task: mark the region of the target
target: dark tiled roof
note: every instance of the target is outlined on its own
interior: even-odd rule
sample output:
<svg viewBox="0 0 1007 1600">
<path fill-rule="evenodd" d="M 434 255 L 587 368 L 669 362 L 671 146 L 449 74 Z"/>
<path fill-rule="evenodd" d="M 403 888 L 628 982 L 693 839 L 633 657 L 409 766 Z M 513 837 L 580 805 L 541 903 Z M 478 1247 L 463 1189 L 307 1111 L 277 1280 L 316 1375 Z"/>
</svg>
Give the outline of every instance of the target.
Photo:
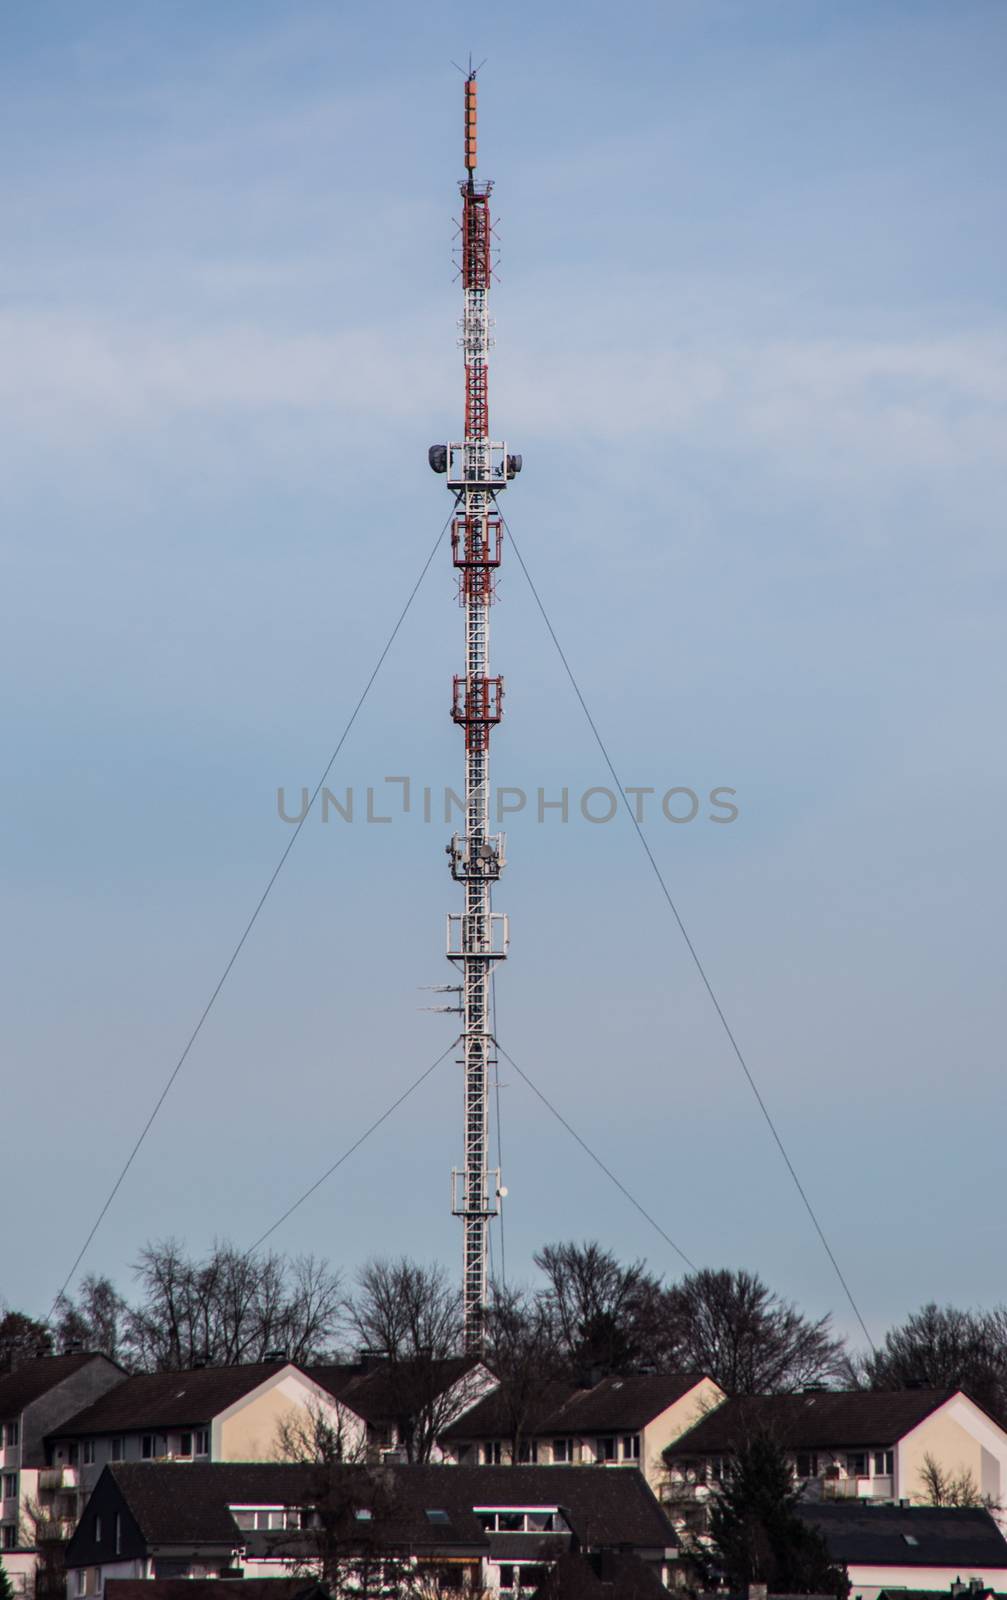
<svg viewBox="0 0 1007 1600">
<path fill-rule="evenodd" d="M 1007 1569 L 1007 1544 L 988 1511 L 981 1509 L 860 1505 L 856 1502 L 829 1504 L 799 1503 L 797 1510 L 803 1519 L 823 1534 L 831 1557 L 841 1563 L 935 1567 L 953 1567 L 958 1571 L 984 1569 Z"/>
<path fill-rule="evenodd" d="M 514 1427 L 504 1391 L 498 1388 L 479 1401 L 442 1432 L 441 1438 L 461 1440 L 506 1438 Z M 547 1419 L 575 1392 L 570 1383 L 556 1382 L 550 1385 L 531 1408 L 529 1417 L 522 1431 L 527 1435 L 545 1432 Z"/>
<path fill-rule="evenodd" d="M 367 1422 L 379 1426 L 397 1419 L 396 1381 L 385 1362 L 364 1370 L 358 1365 L 321 1365 L 304 1368 L 311 1378 Z M 473 1357 L 459 1357 L 436 1361 L 432 1392 L 442 1394 L 475 1370 L 481 1364 Z"/>
<path fill-rule="evenodd" d="M 487 1537 L 475 1514 L 475 1507 L 561 1506 L 575 1534 L 584 1544 L 617 1544 L 664 1549 L 676 1545 L 670 1523 L 640 1473 L 631 1469 L 593 1472 L 583 1467 L 462 1467 L 446 1466 L 383 1466 L 377 1478 L 373 1469 L 352 1467 L 340 1469 L 350 1478 L 377 1485 L 376 1524 L 392 1543 L 406 1538 L 412 1545 L 486 1547 Z M 229 1506 L 303 1506 L 318 1500 L 321 1468 L 309 1465 L 273 1463 L 195 1463 L 191 1465 L 136 1463 L 107 1467 L 95 1491 L 96 1496 L 113 1481 L 148 1545 L 235 1545 L 247 1539 L 236 1530 Z M 431 1522 L 426 1515 L 432 1509 L 445 1511 L 448 1522 Z M 381 1501 L 387 1495 L 390 1526 L 382 1527 Z"/>
<path fill-rule="evenodd" d="M 550 1432 L 582 1433 L 598 1431 L 633 1430 L 644 1426 L 691 1391 L 702 1379 L 702 1374 L 628 1376 L 623 1378 L 609 1377 L 589 1389 L 579 1389 L 546 1421 Z"/>
<path fill-rule="evenodd" d="M 557 1383 L 544 1395 L 524 1433 L 540 1437 L 636 1430 L 646 1425 L 702 1381 L 702 1374 L 611 1376 L 588 1388 Z M 449 1439 L 504 1438 L 511 1431 L 504 1397 L 496 1392 L 458 1418 L 442 1436 Z"/>
<path fill-rule="evenodd" d="M 136 1430 L 146 1428 L 185 1427 L 207 1424 L 223 1410 L 284 1369 L 287 1364 L 274 1362 L 225 1367 L 208 1367 L 179 1372 L 134 1375 L 54 1430 L 50 1437 L 69 1437 Z"/>
<path fill-rule="evenodd" d="M 0 1419 L 16 1417 L 29 1405 L 65 1379 L 74 1374 L 93 1361 L 105 1359 L 92 1353 L 79 1353 L 70 1355 L 35 1358 L 0 1376 Z"/>
<path fill-rule="evenodd" d="M 893 1445 L 957 1392 L 953 1390 L 823 1391 L 771 1396 L 740 1396 L 727 1400 L 669 1446 L 665 1452 L 666 1459 L 732 1451 L 754 1432 L 770 1432 L 785 1448 L 804 1449 L 850 1448 Z"/>
</svg>

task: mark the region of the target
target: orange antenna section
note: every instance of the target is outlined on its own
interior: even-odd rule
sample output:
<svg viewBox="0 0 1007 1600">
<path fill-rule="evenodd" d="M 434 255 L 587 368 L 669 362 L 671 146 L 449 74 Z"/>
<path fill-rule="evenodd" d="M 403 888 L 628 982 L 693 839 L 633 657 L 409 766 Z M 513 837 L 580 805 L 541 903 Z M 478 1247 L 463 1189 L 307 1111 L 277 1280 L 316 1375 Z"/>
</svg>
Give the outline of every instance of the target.
<svg viewBox="0 0 1007 1600">
<path fill-rule="evenodd" d="M 465 167 L 471 173 L 477 165 L 477 80 L 474 74 L 465 79 Z"/>
</svg>

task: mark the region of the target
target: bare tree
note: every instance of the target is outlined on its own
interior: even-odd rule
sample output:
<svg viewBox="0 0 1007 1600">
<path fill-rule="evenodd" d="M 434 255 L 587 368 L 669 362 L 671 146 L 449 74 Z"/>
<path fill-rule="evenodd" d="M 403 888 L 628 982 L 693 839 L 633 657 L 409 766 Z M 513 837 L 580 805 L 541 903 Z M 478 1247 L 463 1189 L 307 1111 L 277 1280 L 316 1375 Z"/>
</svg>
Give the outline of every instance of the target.
<svg viewBox="0 0 1007 1600">
<path fill-rule="evenodd" d="M 352 1327 L 362 1347 L 383 1356 L 382 1378 L 388 1416 L 394 1423 L 408 1462 L 428 1462 L 439 1434 L 477 1394 L 472 1365 L 459 1359 L 462 1340 L 462 1297 L 440 1266 L 426 1267 L 403 1258 L 394 1262 L 373 1259 L 359 1272 L 356 1291 L 345 1306 Z"/>
<path fill-rule="evenodd" d="M 127 1303 L 107 1277 L 90 1274 L 82 1280 L 76 1298 L 61 1294 L 55 1305 L 55 1329 L 58 1348 L 63 1353 L 75 1347 L 102 1353 L 114 1360 L 119 1360 L 124 1352 L 125 1319 L 128 1311 Z"/>
<path fill-rule="evenodd" d="M 282 1349 L 290 1360 L 304 1362 L 322 1359 L 338 1328 L 342 1301 L 340 1278 L 324 1262 L 310 1256 L 290 1260 L 274 1254 L 252 1257 L 225 1242 L 216 1244 L 203 1262 L 189 1258 L 178 1241 L 169 1239 L 145 1246 L 134 1269 L 141 1291 L 140 1303 L 125 1310 L 122 1346 L 134 1366 L 145 1371 L 178 1370 L 199 1364 L 226 1365 L 261 1361 L 270 1351 Z"/>
<path fill-rule="evenodd" d="M 926 1387 L 940 1389 L 961 1388 L 999 1420 L 1007 1418 L 1007 1307 L 999 1306 L 987 1311 L 968 1310 L 929 1303 L 887 1333 L 882 1348 L 853 1364 L 851 1376 L 871 1388 Z"/>
<path fill-rule="evenodd" d="M 366 1462 L 368 1453 L 366 1431 L 359 1418 L 338 1403 L 328 1406 L 312 1401 L 305 1406 L 292 1408 L 278 1423 L 276 1433 L 275 1458 L 280 1461 L 325 1466 Z"/>
<path fill-rule="evenodd" d="M 405 1587 L 412 1565 L 408 1549 L 393 1537 L 398 1497 L 394 1474 L 386 1469 L 337 1460 L 317 1461 L 305 1484 L 300 1512 L 289 1516 L 287 1530 L 269 1536 L 270 1554 L 281 1559 L 293 1575 L 316 1578 L 335 1600 L 396 1600 L 409 1592 Z"/>
<path fill-rule="evenodd" d="M 571 1377 L 578 1380 L 631 1371 L 650 1361 L 648 1331 L 660 1285 L 640 1260 L 626 1266 L 596 1242 L 578 1244 L 570 1242 L 544 1246 L 534 1257 L 535 1264 L 548 1280 L 542 1297 Z"/>
<path fill-rule="evenodd" d="M 52 1335 L 48 1325 L 8 1306 L 0 1300 L 0 1372 L 9 1371 L 22 1360 L 31 1359 L 40 1354 L 45 1355 L 51 1354 L 53 1345 Z"/>
<path fill-rule="evenodd" d="M 494 1398 L 505 1423 L 513 1462 L 521 1460 L 522 1447 L 564 1369 L 560 1345 L 550 1308 L 544 1297 L 517 1290 L 496 1290 L 493 1295 L 486 1326 L 486 1360 L 498 1383 Z"/>
<path fill-rule="evenodd" d="M 691 1274 L 666 1292 L 662 1346 L 663 1364 L 710 1374 L 729 1394 L 777 1393 L 835 1379 L 845 1370 L 844 1343 L 832 1335 L 828 1316 L 813 1321 L 772 1292 L 757 1275 L 742 1271 L 704 1269 Z"/>
<path fill-rule="evenodd" d="M 963 1467 L 957 1474 L 944 1469 L 933 1455 L 927 1451 L 919 1475 L 924 1496 L 924 1503 L 933 1506 L 968 1508 L 982 1507 L 991 1510 L 1000 1509 L 991 1497 L 982 1494 L 971 1470 Z"/>
</svg>

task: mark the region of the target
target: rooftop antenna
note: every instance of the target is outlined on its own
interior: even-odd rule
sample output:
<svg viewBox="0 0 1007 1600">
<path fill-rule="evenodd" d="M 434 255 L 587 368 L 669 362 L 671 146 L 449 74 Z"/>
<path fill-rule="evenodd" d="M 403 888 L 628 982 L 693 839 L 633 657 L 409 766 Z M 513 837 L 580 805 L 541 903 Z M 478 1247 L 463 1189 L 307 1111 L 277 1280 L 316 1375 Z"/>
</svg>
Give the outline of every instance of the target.
<svg viewBox="0 0 1007 1600">
<path fill-rule="evenodd" d="M 461 973 L 464 1164 L 452 1172 L 452 1211 L 463 1223 L 463 1307 L 465 1350 L 478 1354 L 484 1345 L 488 1297 L 488 1231 L 503 1192 L 499 1170 L 489 1167 L 489 1092 L 496 1061 L 490 1014 L 491 978 L 495 966 L 507 956 L 509 933 L 507 916 L 492 910 L 492 889 L 505 863 L 505 835 L 490 833 L 489 747 L 491 730 L 502 718 L 503 679 L 489 674 L 489 608 L 495 601 L 496 573 L 501 561 L 503 531 L 496 498 L 521 469 L 521 456 L 509 454 L 505 443 L 490 439 L 488 402 L 489 296 L 491 269 L 490 182 L 476 183 L 478 99 L 477 71 L 470 60 L 464 83 L 464 164 L 467 176 L 462 182 L 461 273 L 464 300 L 460 342 L 464 358 L 465 408 L 464 439 L 429 448 L 430 467 L 445 475 L 455 503 L 450 540 L 465 628 L 465 673 L 454 678 L 452 716 L 465 735 L 465 834 L 455 834 L 447 848 L 453 878 L 463 887 L 464 909 L 447 917 L 447 957 Z"/>
</svg>

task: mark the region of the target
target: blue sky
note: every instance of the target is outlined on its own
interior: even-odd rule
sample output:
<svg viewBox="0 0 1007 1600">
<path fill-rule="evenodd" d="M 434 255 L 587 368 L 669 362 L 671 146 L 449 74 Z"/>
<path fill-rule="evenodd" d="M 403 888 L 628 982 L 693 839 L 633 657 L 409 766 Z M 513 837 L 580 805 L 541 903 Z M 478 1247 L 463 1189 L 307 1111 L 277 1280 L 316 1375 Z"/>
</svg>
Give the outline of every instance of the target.
<svg viewBox="0 0 1007 1600">
<path fill-rule="evenodd" d="M 687 3 L 509 7 L 474 31 L 470 6 L 95 3 L 13 8 L 0 54 L 4 240 L 0 271 L 0 519 L 4 568 L 5 1176 L 11 1216 L 2 1295 L 44 1312 L 289 836 L 274 802 L 317 778 L 449 507 L 425 447 L 459 432 L 461 390 L 451 258 L 462 110 L 454 59 L 483 58 L 481 170 L 493 178 L 501 248 L 491 414 L 526 464 L 505 509 L 625 782 L 738 790 L 736 824 L 647 822 L 654 850 L 873 1332 L 927 1300 L 996 1301 L 1002 1252 L 1003 546 L 1007 326 L 1003 308 L 1002 95 L 1007 19 L 998 3 Z M 311 822 L 85 1263 L 121 1283 L 146 1237 L 253 1240 L 449 1042 L 451 1020 L 423 1013 L 420 985 L 447 982 L 441 919 L 457 898 L 444 864 L 445 826 L 413 814 L 385 826 Z M 851 1320 L 629 828 L 533 817 L 509 818 L 510 864 L 496 899 L 512 915 L 512 957 L 498 979 L 500 1039 L 695 1261 L 751 1267 L 810 1310 Z M 273 1240 L 353 1267 L 373 1253 L 456 1259 L 447 1174 L 460 1155 L 460 1076 L 448 1063 Z M 393 773 L 436 788 L 461 780 L 461 742 L 446 713 L 463 642 L 446 548 L 432 568 L 330 781 L 362 794 Z M 502 1073 L 508 1273 L 521 1278 L 541 1241 L 592 1236 L 673 1276 L 678 1262 L 505 1067 Z M 492 749 L 497 782 L 576 795 L 607 776 L 511 553 L 492 627 L 509 713 Z"/>
</svg>

